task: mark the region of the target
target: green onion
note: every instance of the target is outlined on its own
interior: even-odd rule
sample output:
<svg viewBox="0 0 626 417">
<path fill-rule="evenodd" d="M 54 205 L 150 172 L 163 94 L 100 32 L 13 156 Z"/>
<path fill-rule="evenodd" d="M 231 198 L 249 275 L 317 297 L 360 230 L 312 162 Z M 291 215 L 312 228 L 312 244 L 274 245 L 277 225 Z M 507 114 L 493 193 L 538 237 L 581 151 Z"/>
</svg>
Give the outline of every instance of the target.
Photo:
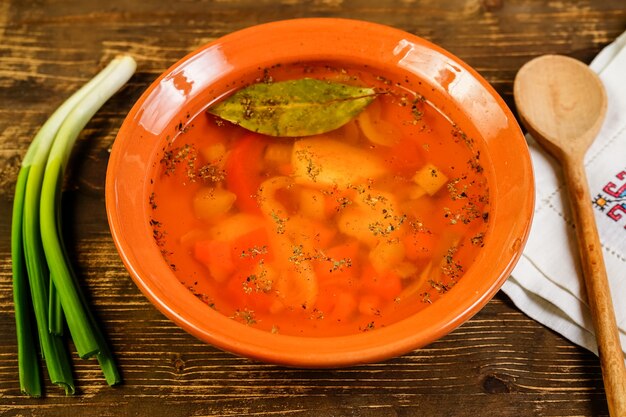
<svg viewBox="0 0 626 417">
<path fill-rule="evenodd" d="M 66 255 L 60 232 L 60 195 L 62 180 L 73 144 L 84 127 L 97 111 L 133 74 L 137 64 L 131 57 L 117 57 L 103 70 L 59 107 L 36 135 L 28 150 L 19 173 L 13 209 L 12 242 L 14 297 L 18 338 L 18 361 L 20 373 L 20 383 L 22 391 L 32 396 L 41 396 L 41 384 L 34 357 L 35 346 L 28 316 L 30 305 L 27 295 L 29 287 L 41 347 L 51 381 L 64 387 L 67 393 L 74 393 L 74 387 L 68 357 L 61 338 L 64 317 L 80 358 L 87 358 L 96 355 L 110 386 L 121 381 L 109 350 L 81 292 Z"/>
<path fill-rule="evenodd" d="M 18 361 L 20 388 L 23 393 L 35 397 L 41 397 L 41 382 L 37 362 L 36 343 L 31 325 L 31 318 L 28 280 L 23 249 L 22 228 L 22 213 L 24 202 L 24 195 L 28 173 L 28 168 L 22 167 L 18 175 L 15 194 L 12 219 L 11 244 L 12 260 L 14 309 L 15 313 L 18 351 Z"/>
<path fill-rule="evenodd" d="M 49 307 L 48 320 L 49 332 L 53 335 L 59 336 L 63 336 L 64 321 L 64 317 L 60 299 L 56 290 L 56 287 L 52 284 L 52 278 L 50 283 L 49 300 Z"/>
<path fill-rule="evenodd" d="M 59 129 L 47 159 L 41 192 L 40 215 L 41 236 L 46 260 L 49 267 L 53 283 L 58 293 L 72 338 L 80 357 L 89 358 L 100 351 L 100 345 L 95 327 L 77 286 L 63 249 L 57 215 L 57 207 L 60 202 L 60 191 L 65 170 L 73 144 L 84 127 L 102 105 L 130 78 L 135 68 L 131 57 L 125 61 L 113 62 L 103 72 L 110 68 L 111 72 L 106 74 L 105 79 L 94 87 L 69 114 Z"/>
</svg>

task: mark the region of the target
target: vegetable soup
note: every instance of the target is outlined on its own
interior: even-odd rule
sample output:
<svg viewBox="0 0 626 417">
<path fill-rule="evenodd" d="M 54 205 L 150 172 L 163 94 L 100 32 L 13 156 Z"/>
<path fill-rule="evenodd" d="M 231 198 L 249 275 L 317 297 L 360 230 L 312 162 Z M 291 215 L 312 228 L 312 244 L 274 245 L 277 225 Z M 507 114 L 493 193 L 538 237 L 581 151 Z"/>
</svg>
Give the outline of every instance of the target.
<svg viewBox="0 0 626 417">
<path fill-rule="evenodd" d="M 222 314 L 250 326 L 274 333 L 311 336 L 332 336 L 371 331 L 407 317 L 437 301 L 461 279 L 480 251 L 488 228 L 489 201 L 487 175 L 476 141 L 430 103 L 427 93 L 403 80 L 386 79 L 371 69 L 311 64 L 273 66 L 260 72 L 256 90 L 279 83 L 296 98 L 308 95 L 297 90 L 321 86 L 322 101 L 302 103 L 264 97 L 262 106 L 256 106 L 257 92 L 231 91 L 228 96 L 237 98 L 233 105 L 242 107 L 241 120 L 226 118 L 221 101 L 182 121 L 164 146 L 150 196 L 150 220 L 156 244 L 180 281 L 198 298 Z M 269 118 L 282 110 L 301 112 L 294 117 L 304 126 L 282 130 Z"/>
</svg>

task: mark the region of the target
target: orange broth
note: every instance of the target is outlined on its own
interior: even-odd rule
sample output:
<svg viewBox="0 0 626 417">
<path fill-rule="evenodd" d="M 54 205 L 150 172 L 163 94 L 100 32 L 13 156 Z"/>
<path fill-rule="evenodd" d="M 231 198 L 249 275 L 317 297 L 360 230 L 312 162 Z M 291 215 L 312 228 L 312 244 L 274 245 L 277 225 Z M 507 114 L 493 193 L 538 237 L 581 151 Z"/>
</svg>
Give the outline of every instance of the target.
<svg viewBox="0 0 626 417">
<path fill-rule="evenodd" d="M 150 197 L 151 219 L 155 240 L 176 276 L 200 299 L 219 312 L 252 327 L 282 334 L 314 336 L 333 336 L 369 331 L 391 324 L 427 307 L 452 288 L 463 276 L 481 249 L 488 225 L 488 184 L 475 142 L 453 124 L 423 96 L 367 70 L 296 64 L 274 67 L 265 71 L 263 82 L 310 77 L 377 88 L 381 93 L 358 117 L 337 130 L 325 134 L 301 138 L 276 138 L 253 133 L 203 112 L 178 126 L 178 134 L 166 143 Z"/>
</svg>

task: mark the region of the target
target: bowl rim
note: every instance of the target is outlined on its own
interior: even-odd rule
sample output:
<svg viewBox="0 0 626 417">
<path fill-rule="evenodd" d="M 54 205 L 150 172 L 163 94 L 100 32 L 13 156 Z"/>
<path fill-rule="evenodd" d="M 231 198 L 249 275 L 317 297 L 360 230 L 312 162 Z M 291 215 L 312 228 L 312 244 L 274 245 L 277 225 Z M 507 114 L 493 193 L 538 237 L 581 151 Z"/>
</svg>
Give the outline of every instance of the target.
<svg viewBox="0 0 626 417">
<path fill-rule="evenodd" d="M 121 127 L 112 148 L 106 175 L 105 196 L 107 217 L 113 240 L 122 260 L 132 279 L 145 296 L 165 315 L 192 335 L 223 350 L 266 362 L 303 367 L 337 367 L 378 361 L 402 354 L 431 343 L 450 332 L 473 316 L 494 296 L 507 278 L 521 254 L 529 233 L 534 204 L 534 190 L 533 173 L 527 146 L 520 128 L 510 110 L 490 84 L 471 67 L 450 53 L 418 36 L 387 26 L 359 20 L 332 18 L 307 18 L 278 21 L 249 27 L 224 36 L 191 52 L 171 66 L 150 85 L 133 106 Z M 509 212 L 515 205 L 514 220 L 507 221 L 506 214 L 497 219 L 490 218 L 490 222 L 510 228 L 502 239 L 504 246 L 500 252 L 507 255 L 506 260 L 496 259 L 493 264 L 476 273 L 492 274 L 492 279 L 483 279 L 478 287 L 469 287 L 475 292 L 466 296 L 453 296 L 452 291 L 427 308 L 444 318 L 434 324 L 410 318 L 384 328 L 356 335 L 322 338 L 277 335 L 245 326 L 212 311 L 205 312 L 210 320 L 201 321 L 196 315 L 209 308 L 198 300 L 185 288 L 187 295 L 168 289 L 159 279 L 159 273 L 168 274 L 167 265 L 148 265 L 140 259 L 124 225 L 126 214 L 121 207 L 122 189 L 125 185 L 118 175 L 123 169 L 125 147 L 129 146 L 140 115 L 160 84 L 173 74 L 178 73 L 190 62 L 213 48 L 225 50 L 250 38 L 261 40 L 268 36 L 274 39 L 278 36 L 310 37 L 312 32 L 324 30 L 326 41 L 336 35 L 338 44 L 351 31 L 359 32 L 359 36 L 374 35 L 418 46 L 457 66 L 462 73 L 472 77 L 489 99 L 495 102 L 507 121 L 509 154 L 518 156 L 509 163 L 520 171 L 514 174 L 520 182 L 517 186 L 518 192 L 505 191 L 512 201 L 504 202 Z M 354 53 L 364 55 L 368 46 L 355 47 Z M 415 331 L 413 326 L 422 326 L 422 332 Z M 464 284 L 465 276 L 457 285 Z M 387 50 L 375 52 L 390 54 Z M 147 274 L 147 269 L 156 269 Z"/>
</svg>

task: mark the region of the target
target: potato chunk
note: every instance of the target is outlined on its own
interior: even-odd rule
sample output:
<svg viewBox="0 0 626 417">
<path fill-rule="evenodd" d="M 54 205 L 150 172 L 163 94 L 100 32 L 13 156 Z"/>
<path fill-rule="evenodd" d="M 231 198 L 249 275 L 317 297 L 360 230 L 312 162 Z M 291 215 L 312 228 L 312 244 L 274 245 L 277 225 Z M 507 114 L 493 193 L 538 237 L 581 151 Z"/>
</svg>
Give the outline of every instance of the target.
<svg viewBox="0 0 626 417">
<path fill-rule="evenodd" d="M 211 163 L 215 163 L 222 168 L 225 160 L 226 154 L 226 149 L 224 143 L 215 143 L 200 149 L 200 153 L 207 161 Z"/>
<path fill-rule="evenodd" d="M 355 238 L 370 247 L 374 246 L 381 240 L 388 240 L 396 238 L 401 232 L 401 227 L 404 221 L 405 216 L 397 210 L 398 205 L 396 199 L 392 194 L 372 189 L 358 195 L 355 199 L 356 203 L 344 209 L 341 213 L 338 219 L 338 229 L 344 234 Z"/>
<path fill-rule="evenodd" d="M 375 179 L 385 174 L 385 169 L 381 161 L 371 152 L 321 136 L 299 140 L 294 145 L 292 155 L 292 163 L 294 171 L 294 178 L 296 183 L 309 185 L 346 187 L 351 184 L 357 184 L 362 183 L 369 179 Z"/>
<path fill-rule="evenodd" d="M 193 202 L 193 207 L 196 217 L 203 220 L 215 220 L 215 218 L 229 212 L 236 199 L 236 195 L 227 190 L 216 188 L 211 188 L 207 187 L 199 190 L 194 197 Z"/>
<path fill-rule="evenodd" d="M 318 220 L 324 220 L 326 217 L 326 203 L 324 194 L 319 190 L 307 188 L 300 189 L 299 198 L 299 209 L 302 214 L 310 218 Z"/>
<path fill-rule="evenodd" d="M 262 224 L 263 219 L 259 216 L 245 213 L 237 213 L 233 215 L 226 217 L 210 229 L 209 237 L 216 240 L 229 241 L 233 240 L 243 235 L 259 228 L 259 224 Z"/>
<path fill-rule="evenodd" d="M 364 136 L 371 142 L 378 145 L 387 146 L 392 146 L 398 143 L 401 136 L 401 134 L 395 126 L 389 122 L 381 118 L 381 106 L 379 101 L 375 100 L 362 112 L 358 115 L 357 122 Z"/>
<path fill-rule="evenodd" d="M 413 181 L 430 195 L 434 195 L 440 188 L 448 182 L 448 177 L 433 164 L 427 164 L 420 169 L 419 169 L 413 177 Z"/>
<path fill-rule="evenodd" d="M 370 252 L 369 259 L 377 273 L 382 274 L 397 265 L 405 259 L 405 250 L 403 244 L 395 240 L 381 240 Z"/>
</svg>

